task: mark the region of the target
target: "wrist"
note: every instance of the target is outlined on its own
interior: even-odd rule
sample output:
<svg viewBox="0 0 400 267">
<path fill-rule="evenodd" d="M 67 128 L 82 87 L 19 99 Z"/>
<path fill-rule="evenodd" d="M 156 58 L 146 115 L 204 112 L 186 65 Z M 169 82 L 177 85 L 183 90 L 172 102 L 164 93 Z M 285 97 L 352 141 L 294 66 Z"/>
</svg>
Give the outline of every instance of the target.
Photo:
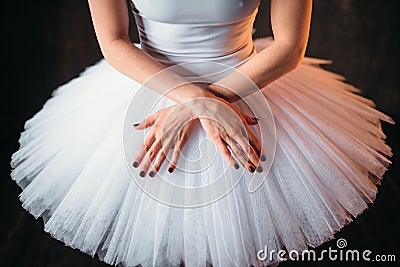
<svg viewBox="0 0 400 267">
<path fill-rule="evenodd" d="M 217 98 L 213 93 L 208 90 L 208 89 L 197 86 L 193 84 L 186 84 L 175 88 L 166 94 L 167 97 L 178 103 L 182 103 L 183 102 L 188 101 L 199 98 Z"/>
<path fill-rule="evenodd" d="M 233 102 L 239 100 L 240 98 L 236 93 L 231 90 L 230 90 L 225 87 L 214 83 L 208 86 L 208 90 L 214 95 L 225 100 L 229 102 Z"/>
</svg>

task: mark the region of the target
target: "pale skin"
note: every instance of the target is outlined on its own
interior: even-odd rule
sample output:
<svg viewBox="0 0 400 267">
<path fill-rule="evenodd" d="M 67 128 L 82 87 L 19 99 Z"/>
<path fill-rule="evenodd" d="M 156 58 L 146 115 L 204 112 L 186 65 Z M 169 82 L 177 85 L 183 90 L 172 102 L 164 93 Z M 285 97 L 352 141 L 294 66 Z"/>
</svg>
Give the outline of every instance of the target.
<svg viewBox="0 0 400 267">
<path fill-rule="evenodd" d="M 185 84 L 167 92 L 167 89 L 183 83 L 180 77 L 174 73 L 166 73 L 165 78 L 162 83 L 156 84 L 150 88 L 166 95 L 170 99 L 177 103 L 177 105 L 158 111 L 135 126 L 135 130 L 142 130 L 148 127 L 153 126 L 142 147 L 138 152 L 134 160 L 134 166 L 139 169 L 140 176 L 149 175 L 153 178 L 166 158 L 165 152 L 173 149 L 172 160 L 168 162 L 168 171 L 173 172 L 179 157 L 179 152 L 190 136 L 194 124 L 199 123 L 218 148 L 229 164 L 236 169 L 241 165 L 250 172 L 261 171 L 260 162 L 264 158 L 260 142 L 248 126 L 257 124 L 257 120 L 244 113 L 232 103 L 243 96 L 253 93 L 245 87 L 239 92 L 233 92 L 222 86 L 235 82 L 236 76 L 228 75 L 216 83 L 204 88 L 194 84 Z M 240 66 L 238 70 L 247 76 L 262 90 L 266 90 L 265 86 L 294 69 L 303 59 L 308 39 L 311 16 L 312 0 L 271 0 L 270 11 L 274 42 L 266 48 Z M 128 8 L 125 0 L 88 0 L 96 35 L 101 49 L 107 62 L 122 73 L 139 83 L 143 83 L 155 74 L 166 68 L 145 52 L 133 45 L 128 35 Z M 207 115 L 207 111 L 220 110 L 222 104 L 228 112 L 222 116 L 220 111 Z M 246 138 L 236 129 L 244 129 L 246 133 Z M 167 140 L 161 140 L 161 131 L 163 136 L 172 136 Z M 190 111 L 184 104 L 190 102 Z M 204 116 L 209 116 L 214 119 L 208 119 Z"/>
</svg>

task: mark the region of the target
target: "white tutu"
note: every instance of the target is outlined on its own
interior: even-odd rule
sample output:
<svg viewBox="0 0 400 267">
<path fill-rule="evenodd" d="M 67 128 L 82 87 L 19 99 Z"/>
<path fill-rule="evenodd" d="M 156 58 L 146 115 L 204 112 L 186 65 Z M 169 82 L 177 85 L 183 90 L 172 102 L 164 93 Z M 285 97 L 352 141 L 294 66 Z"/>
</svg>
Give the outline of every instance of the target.
<svg viewBox="0 0 400 267">
<path fill-rule="evenodd" d="M 44 217 L 46 231 L 67 245 L 92 255 L 98 254 L 100 259 L 110 264 L 122 264 L 126 266 L 178 266 L 183 260 L 187 266 L 204 266 L 205 262 L 218 266 L 241 266 L 258 265 L 256 252 L 266 246 L 270 249 L 304 250 L 309 246 L 315 247 L 333 238 L 335 233 L 366 209 L 376 196 L 378 186 L 390 162 L 391 150 L 384 141 L 385 136 L 381 129 L 380 120 L 393 123 L 392 119 L 374 108 L 373 102 L 357 94 L 359 90 L 343 82 L 343 78 L 318 66 L 326 61 L 307 58 L 293 71 L 268 86 L 263 92 L 271 108 L 276 124 L 276 155 L 267 179 L 255 193 L 248 193 L 248 179 L 242 179 L 226 196 L 207 206 L 192 208 L 174 207 L 158 202 L 143 192 L 132 179 L 124 160 L 122 135 L 125 112 L 132 98 L 140 86 L 115 70 L 104 60 L 88 68 L 77 78 L 57 89 L 40 112 L 27 122 L 19 140 L 21 148 L 12 155 L 12 177 L 23 190 L 20 196 L 24 208 L 37 218 Z M 170 175 L 177 181 L 185 184 L 212 179 L 213 171 L 209 170 L 207 179 L 177 171 Z M 203 132 L 199 131 L 188 146 L 197 146 Z M 224 159 L 218 154 L 215 165 L 228 166 Z M 158 108 L 169 106 L 172 102 L 165 101 Z M 265 265 L 274 263 L 266 259 Z"/>
</svg>

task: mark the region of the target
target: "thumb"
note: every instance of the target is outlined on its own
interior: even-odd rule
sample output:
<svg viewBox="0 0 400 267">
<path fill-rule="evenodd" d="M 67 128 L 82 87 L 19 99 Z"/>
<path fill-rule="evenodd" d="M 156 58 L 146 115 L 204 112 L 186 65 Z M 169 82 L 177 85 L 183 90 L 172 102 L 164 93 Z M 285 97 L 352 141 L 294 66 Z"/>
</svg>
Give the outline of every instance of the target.
<svg viewBox="0 0 400 267">
<path fill-rule="evenodd" d="M 258 123 L 259 119 L 260 118 L 254 117 L 252 117 L 248 115 L 243 113 L 243 115 L 245 118 L 247 124 L 250 125 L 254 125 Z"/>
<path fill-rule="evenodd" d="M 151 126 L 154 124 L 158 113 L 155 113 L 142 121 L 138 123 L 133 124 L 134 128 L 137 130 L 142 130 Z"/>
</svg>

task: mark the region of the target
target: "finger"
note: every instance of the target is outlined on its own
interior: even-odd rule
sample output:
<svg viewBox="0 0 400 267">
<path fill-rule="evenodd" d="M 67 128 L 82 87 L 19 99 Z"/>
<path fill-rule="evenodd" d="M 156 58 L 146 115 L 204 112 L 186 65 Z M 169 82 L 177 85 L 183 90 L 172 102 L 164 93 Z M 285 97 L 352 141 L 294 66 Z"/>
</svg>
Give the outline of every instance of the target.
<svg viewBox="0 0 400 267">
<path fill-rule="evenodd" d="M 249 163 L 248 164 L 247 168 L 253 167 L 253 171 L 254 170 L 257 168 L 255 167 L 259 165 L 259 158 L 256 152 L 253 147 L 249 144 L 248 140 L 243 137 L 244 136 L 235 135 L 233 138 L 241 148 L 242 149 L 245 156 L 248 160 Z M 252 169 L 248 169 L 250 170 L 251 173 L 252 171 Z"/>
<path fill-rule="evenodd" d="M 161 149 L 161 142 L 156 140 L 147 152 L 145 156 L 141 165 L 141 170 L 139 173 L 140 176 L 143 177 L 147 174 L 151 164 Z"/>
<path fill-rule="evenodd" d="M 217 140 L 213 140 L 217 147 L 220 151 L 223 157 L 225 158 L 229 165 L 236 169 L 239 169 L 239 165 L 232 155 L 232 154 L 228 147 L 229 146 L 231 145 L 228 139 L 228 142 L 224 141 L 226 140 L 221 139 L 215 139 Z"/>
<path fill-rule="evenodd" d="M 160 151 L 161 151 L 162 147 L 162 143 L 158 140 L 153 143 L 153 144 L 147 152 L 147 156 L 149 157 L 150 162 L 154 162 L 153 161 Z"/>
<path fill-rule="evenodd" d="M 151 129 L 144 142 L 140 148 L 134 159 L 133 163 L 133 167 L 137 168 L 141 163 L 148 150 L 149 150 L 155 141 L 156 139 L 155 134 L 155 130 Z"/>
<path fill-rule="evenodd" d="M 153 145 L 156 140 L 156 130 L 153 128 L 152 128 L 146 137 L 145 141 L 144 142 L 144 146 L 146 151 L 148 151 Z"/>
<path fill-rule="evenodd" d="M 248 129 L 247 133 L 248 135 L 248 139 L 250 144 L 254 149 L 256 152 L 258 156 L 261 161 L 265 161 L 266 160 L 265 153 L 263 152 L 261 144 L 258 137 L 257 137 L 251 129 Z"/>
<path fill-rule="evenodd" d="M 182 130 L 179 134 L 179 138 L 174 147 L 172 154 L 170 163 L 168 167 L 168 171 L 171 173 L 174 171 L 178 163 L 178 159 L 179 161 L 181 151 L 185 144 L 187 140 L 188 136 L 186 131 L 184 131 L 186 128 L 181 129 L 183 130 L 185 134 L 182 134 Z"/>
<path fill-rule="evenodd" d="M 254 125 L 258 123 L 259 119 L 258 117 L 252 117 L 242 112 L 243 117 L 244 117 L 247 124 L 250 125 Z"/>
<path fill-rule="evenodd" d="M 181 148 L 180 144 L 177 143 L 174 148 L 171 158 L 171 160 L 168 167 L 168 172 L 172 173 L 175 169 L 176 167 L 177 166 L 181 151 Z"/>
<path fill-rule="evenodd" d="M 178 139 L 175 145 L 173 150 L 172 155 L 169 166 L 168 165 L 168 170 L 171 174 L 174 171 L 178 163 L 179 157 L 180 159 L 180 154 L 190 135 L 192 126 L 194 121 L 191 121 L 191 122 L 185 125 L 179 133 Z"/>
<path fill-rule="evenodd" d="M 145 146 L 145 144 L 141 144 L 143 145 L 139 148 L 139 150 L 136 155 L 134 159 L 133 160 L 133 167 L 137 168 L 141 163 L 147 152 Z"/>
<path fill-rule="evenodd" d="M 250 172 L 254 172 L 254 167 L 249 162 L 242 149 L 238 144 L 233 141 L 230 142 L 235 143 L 231 146 L 230 147 L 233 154 L 238 160 L 243 167 Z"/>
<path fill-rule="evenodd" d="M 253 163 L 253 164 L 258 165 L 259 163 L 260 157 L 261 145 L 258 140 L 253 131 L 247 126 L 244 127 L 246 128 L 241 128 L 242 132 L 241 136 L 237 133 L 238 132 L 234 133 L 234 139 L 238 139 L 235 141 L 243 148 L 246 155 Z"/>
<path fill-rule="evenodd" d="M 149 157 L 146 152 L 146 154 L 141 163 L 141 167 L 139 171 L 139 176 L 141 177 L 145 177 L 149 168 L 151 163 L 149 159 Z"/>
<path fill-rule="evenodd" d="M 246 131 L 243 129 L 241 130 L 245 132 L 243 133 L 239 133 L 239 131 L 232 131 L 230 137 L 231 141 L 230 142 L 234 144 L 236 144 L 231 146 L 231 148 L 235 156 L 243 166 L 246 169 L 251 173 L 252 173 L 257 169 L 258 163 L 258 157 L 254 150 L 249 143 L 247 139 L 243 137 L 243 135 L 247 135 Z"/>
<path fill-rule="evenodd" d="M 166 155 L 163 150 L 160 150 L 155 160 L 150 169 L 152 170 L 149 172 L 149 176 L 152 177 L 154 177 L 159 170 L 160 170 L 161 166 L 165 160 L 166 159 Z"/>
<path fill-rule="evenodd" d="M 134 159 L 133 166 L 136 168 L 141 164 L 143 159 L 147 152 L 156 140 L 155 133 L 152 131 L 150 131 L 141 147 L 140 146 L 139 150 Z"/>
<path fill-rule="evenodd" d="M 159 113 L 157 112 L 140 122 L 133 125 L 136 130 L 141 130 L 147 128 L 151 126 L 155 123 L 156 119 L 157 118 Z"/>
</svg>

